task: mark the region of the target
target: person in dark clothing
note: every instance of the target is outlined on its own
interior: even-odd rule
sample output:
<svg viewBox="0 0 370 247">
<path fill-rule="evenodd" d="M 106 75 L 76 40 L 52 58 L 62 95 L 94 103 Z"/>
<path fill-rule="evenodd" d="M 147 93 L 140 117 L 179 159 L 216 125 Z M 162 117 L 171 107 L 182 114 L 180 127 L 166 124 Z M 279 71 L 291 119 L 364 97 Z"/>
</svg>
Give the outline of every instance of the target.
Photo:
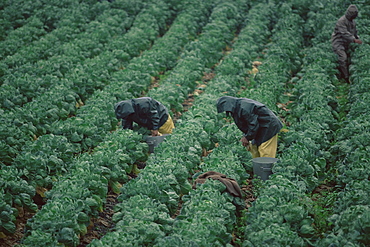
<svg viewBox="0 0 370 247">
<path fill-rule="evenodd" d="M 279 132 L 283 126 L 281 122 L 275 114 L 263 104 L 254 100 L 246 98 L 239 98 L 228 96 L 223 96 L 217 100 L 217 109 L 218 113 L 225 112 L 228 117 L 230 114 L 233 118 L 236 125 L 244 134 L 240 141 L 241 141 L 243 146 L 247 147 L 247 150 L 251 152 L 253 158 L 262 157 L 271 157 L 275 158 L 277 149 L 277 138 Z"/>
<path fill-rule="evenodd" d="M 123 129 L 133 129 L 133 122 L 137 123 L 139 126 L 147 128 L 151 131 L 152 136 L 157 136 L 163 134 L 171 134 L 174 127 L 174 124 L 172 119 L 168 112 L 167 108 L 161 103 L 149 97 L 142 97 L 139 98 L 121 101 L 115 104 L 114 108 L 117 119 L 122 119 L 121 123 Z"/>
<path fill-rule="evenodd" d="M 349 65 L 348 56 L 348 50 L 351 43 L 363 44 L 359 37 L 357 33 L 356 24 L 354 20 L 358 15 L 358 8 L 354 5 L 350 5 L 347 9 L 345 15 L 344 15 L 338 19 L 331 37 L 332 49 L 337 54 L 338 58 L 339 67 L 340 79 L 344 79 L 349 84 L 349 76 L 348 63 Z"/>
</svg>

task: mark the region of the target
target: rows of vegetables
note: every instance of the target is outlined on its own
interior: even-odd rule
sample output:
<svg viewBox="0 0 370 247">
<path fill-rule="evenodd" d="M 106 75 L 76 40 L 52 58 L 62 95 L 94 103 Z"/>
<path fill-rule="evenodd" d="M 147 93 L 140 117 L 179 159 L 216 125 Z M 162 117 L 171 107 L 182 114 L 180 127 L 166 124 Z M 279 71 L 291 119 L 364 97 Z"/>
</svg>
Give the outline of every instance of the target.
<svg viewBox="0 0 370 247">
<path fill-rule="evenodd" d="M 274 169 L 275 173 L 260 193 L 253 207 L 249 209 L 246 227 L 246 246 L 269 244 L 274 244 L 300 246 L 328 246 L 332 244 L 339 246 L 365 246 L 368 242 L 368 213 L 365 213 L 368 208 L 368 192 L 366 184 L 368 180 L 368 175 L 347 177 L 347 169 L 357 172 L 361 171 L 352 161 L 348 163 L 346 156 L 350 154 L 348 139 L 341 136 L 342 131 L 346 131 L 348 137 L 349 129 L 343 127 L 352 121 L 343 117 L 337 97 L 338 90 L 334 85 L 340 86 L 335 76 L 336 72 L 336 59 L 333 55 L 328 41 L 337 16 L 341 15 L 349 3 L 343 0 L 343 3 L 317 3 L 310 6 L 304 25 L 298 25 L 298 28 L 304 28 L 306 35 L 311 33 L 310 46 L 304 49 L 302 54 L 302 65 L 299 71 L 292 70 L 293 76 L 288 85 L 289 99 L 293 101 L 285 118 L 290 123 L 289 132 L 281 135 L 283 140 L 281 148 L 280 162 Z M 339 192 L 326 195 L 326 207 L 333 207 L 333 212 L 329 212 L 330 218 L 325 223 L 320 217 L 324 210 L 318 211 L 316 205 L 314 196 L 308 197 L 314 189 L 327 182 L 336 183 Z M 351 92 L 356 85 L 351 85 Z M 301 53 L 300 49 L 292 49 Z M 362 5 L 358 2 L 359 10 Z M 282 54 L 289 54 L 288 50 Z M 295 34 L 300 33 L 294 29 Z M 357 185 L 354 189 L 352 183 Z M 282 102 L 278 98 L 276 102 Z M 290 83 L 294 85 L 292 89 Z M 350 208 L 353 205 L 357 207 Z M 321 26 L 317 27 L 320 22 Z"/>
<path fill-rule="evenodd" d="M 92 241 L 91 246 L 162 245 L 226 246 L 235 241 L 233 232 L 242 212 L 243 235 L 237 244 L 243 246 L 281 245 L 304 246 L 327 246 L 333 243 L 339 246 L 365 246 L 369 241 L 369 172 L 367 166 L 366 116 L 367 90 L 368 45 L 364 44 L 353 52 L 352 79 L 348 96 L 349 114 L 344 116 L 337 94 L 336 63 L 328 42 L 336 18 L 341 15 L 349 2 L 296 1 L 253 3 L 247 0 L 211 1 L 190 0 L 181 4 L 174 1 L 102 1 L 84 1 L 80 4 L 71 0 L 64 6 L 75 6 L 77 10 L 61 16 L 54 15 L 53 23 L 41 28 L 50 19 L 40 15 L 19 21 L 15 15 L 1 27 L 8 32 L 2 43 L 1 80 L 1 188 L 0 193 L 1 237 L 15 232 L 15 218 L 25 210 L 38 213 L 27 222 L 23 246 L 54 246 L 58 244 L 76 247 L 92 221 L 103 209 L 109 188 L 119 195 L 114 217 L 115 228 L 101 239 Z M 262 184 L 256 201 L 246 212 L 243 201 L 228 194 L 222 184 L 211 180 L 193 190 L 191 184 L 198 174 L 211 170 L 226 174 L 243 184 L 252 172 L 250 156 L 239 143 L 240 131 L 220 114 L 216 114 L 215 100 L 222 95 L 253 98 L 264 103 L 281 116 L 289 132 L 280 134 L 279 159 L 271 179 Z M 177 120 L 174 133 L 150 154 L 140 132 L 119 129 L 111 107 L 119 100 L 147 95 L 161 101 L 177 114 L 184 108 L 182 104 L 193 91 L 194 105 Z M 335 205 L 324 227 L 311 192 L 329 180 L 337 185 L 336 193 L 327 195 Z M 258 58 L 263 62 L 256 75 L 249 75 L 250 63 Z M 363 14 L 358 25 L 366 41 L 367 15 Z M 48 199 L 41 209 L 31 200 L 36 194 Z M 29 41 L 19 34 L 22 29 L 33 32 Z M 5 2 L 1 14 L 11 13 L 12 6 Z M 144 170 L 136 171 L 136 162 L 147 162 Z M 138 178 L 130 179 L 128 173 L 138 173 Z M 359 1 L 358 6 L 366 12 L 366 5 Z M 46 4 L 39 14 L 52 7 Z M 21 39 L 16 48 L 12 39 Z"/>
<path fill-rule="evenodd" d="M 358 5 L 361 12 L 361 19 L 358 20 L 358 29 L 362 40 L 364 40 L 364 44 L 356 47 L 352 54 L 350 70 L 352 83 L 349 90 L 348 99 L 348 113 L 336 136 L 334 148 L 337 157 L 339 157 L 337 162 L 338 176 L 337 181 L 341 186 L 342 190 L 338 194 L 334 210 L 334 214 L 330 219 L 334 226 L 327 239 L 324 244 L 331 242 L 340 245 L 365 246 L 369 244 L 370 240 L 369 188 L 369 178 L 370 170 L 368 166 L 368 160 L 369 154 L 368 149 L 369 141 L 368 137 L 369 122 L 366 116 L 365 106 L 369 103 L 369 95 L 368 91 L 370 74 L 367 69 L 369 65 L 369 61 L 368 56 L 370 49 L 368 42 L 369 38 L 369 7 L 367 2 L 359 2 Z"/>
<path fill-rule="evenodd" d="M 121 203 L 116 206 L 117 211 L 113 218 L 116 223 L 114 231 L 105 235 L 102 239 L 94 241 L 89 246 L 140 246 L 144 245 L 159 246 L 192 245 L 206 246 L 210 244 L 217 246 L 224 246 L 232 240 L 232 232 L 236 219 L 235 213 L 236 207 L 233 202 L 243 206 L 243 201 L 234 202 L 234 198 L 228 194 L 221 194 L 225 189 L 224 185 L 218 183 L 208 184 L 194 190 L 189 182 L 190 176 L 197 171 L 217 170 L 229 174 L 242 182 L 246 177 L 245 171 L 234 153 L 225 154 L 221 152 L 217 154 L 205 164 L 201 162 L 202 149 L 208 150 L 212 148 L 211 136 L 215 135 L 220 127 L 215 122 L 217 118 L 214 107 L 214 95 L 210 94 L 204 103 L 199 102 L 182 115 L 181 121 L 177 121 L 176 128 L 172 136 L 166 139 L 147 160 L 145 169 L 141 171 L 138 177 L 123 185 L 119 199 Z M 178 64 L 161 82 L 160 87 L 149 90 L 148 95 L 156 95 L 156 99 L 162 102 L 167 102 L 171 108 L 175 108 L 193 91 L 199 86 L 193 83 L 202 79 L 203 71 L 210 65 L 217 63 L 223 56 L 223 50 L 234 37 L 238 22 L 247 4 L 242 1 L 238 4 L 228 1 L 220 1 L 213 9 L 209 22 L 203 29 L 202 33 L 198 39 L 186 46 Z M 177 95 L 181 101 L 172 101 L 162 90 L 178 90 Z M 178 208 L 179 201 L 181 201 L 181 210 L 175 218 L 171 217 L 175 214 Z M 202 90 L 208 93 L 210 85 L 202 85 Z M 234 168 L 229 166 L 225 159 L 235 162 Z M 200 112 L 195 113 L 197 107 Z M 204 125 L 208 121 L 208 127 Z"/>
<path fill-rule="evenodd" d="M 361 183 L 368 183 L 368 176 L 356 177 L 342 181 L 341 177 L 346 177 L 346 169 L 342 166 L 348 162 L 343 158 L 351 152 L 346 148 L 342 149 L 348 144 L 348 140 L 342 141 L 340 134 L 348 122 L 343 120 L 340 103 L 336 97 L 338 89 L 333 85 L 338 85 L 336 77 L 336 59 L 333 55 L 328 41 L 337 16 L 341 15 L 349 3 L 344 0 L 341 4 L 328 2 L 309 5 L 304 25 L 297 25 L 297 29 L 292 29 L 296 36 L 303 27 L 305 35 L 310 34 L 310 45 L 303 50 L 293 49 L 298 54 L 291 54 L 290 59 L 301 57 L 302 65 L 297 72 L 291 69 L 292 77 L 287 85 L 289 100 L 294 101 L 289 107 L 289 112 L 281 115 L 286 115 L 285 119 L 290 125 L 288 134 L 281 134 L 282 140 L 280 162 L 274 169 L 275 173 L 260 192 L 258 198 L 253 207 L 249 209 L 245 233 L 246 239 L 245 246 L 251 246 L 267 244 L 274 244 L 300 246 L 328 246 L 332 244 L 339 246 L 365 246 L 368 242 L 368 217 L 366 211 L 368 201 L 361 197 L 368 198 L 368 191 L 365 184 L 363 187 L 357 185 L 356 189 L 351 189 L 349 180 Z M 334 182 L 339 189 L 338 198 L 336 193 L 326 195 L 326 206 L 335 208 L 325 223 L 320 217 L 324 210 L 317 211 L 315 197 L 310 194 L 316 187 L 329 182 Z M 348 209 L 345 215 L 341 213 L 348 205 L 358 204 L 359 210 Z M 362 195 L 359 200 L 354 196 L 343 197 L 347 190 L 353 193 Z M 290 47 L 294 47 L 292 35 L 288 35 L 290 42 Z M 351 161 L 345 168 L 355 166 Z M 282 94 L 275 90 L 276 97 Z M 280 98 L 275 98 L 277 102 L 282 102 Z M 265 85 L 266 78 L 261 79 Z M 274 90 L 274 86 L 266 89 Z M 359 3 L 359 10 L 363 6 Z M 361 169 L 353 168 L 357 172 Z M 284 54 L 289 54 L 288 49 Z"/>
<path fill-rule="evenodd" d="M 130 90 L 129 85 L 119 85 L 118 80 L 109 84 L 110 88 L 103 92 L 99 92 L 89 98 L 89 104 L 86 103 L 76 116 L 65 121 L 62 119 L 58 122 L 53 122 L 64 132 L 45 135 L 39 138 L 30 146 L 26 147 L 24 151 L 16 157 L 15 163 L 23 166 L 20 174 L 13 174 L 20 171 L 14 165 L 10 167 L 9 177 L 16 175 L 20 177 L 27 176 L 27 181 L 31 181 L 39 187 L 49 188 L 54 180 L 58 180 L 57 176 L 66 173 L 76 180 L 83 175 L 80 179 L 86 182 L 90 181 L 96 185 L 86 186 L 94 191 L 86 193 L 82 198 L 88 198 L 83 206 L 90 205 L 92 195 L 106 196 L 106 194 L 93 190 L 92 186 L 97 189 L 107 187 L 98 179 L 92 179 L 97 174 L 101 174 L 99 164 L 94 165 L 95 170 L 87 174 L 88 166 L 82 170 L 77 169 L 73 154 L 93 148 L 100 139 L 109 131 L 116 128 L 117 121 L 112 115 L 112 106 L 118 99 L 126 97 L 138 97 L 143 89 L 148 87 L 151 78 L 149 72 L 141 70 L 139 66 L 136 73 L 132 70 L 118 71 L 112 78 L 133 78 L 142 77 L 142 84 L 132 84 L 134 88 Z M 193 38 L 203 22 L 196 16 L 192 16 L 187 13 L 178 17 L 179 23 L 172 26 L 174 32 L 167 32 L 168 38 L 154 47 L 136 61 L 130 64 L 134 67 L 146 63 L 150 58 L 152 63 L 156 63 L 158 69 L 169 68 L 174 64 L 169 62 L 178 56 L 173 53 L 180 49 L 182 44 L 186 43 L 189 38 Z M 124 180 L 121 172 L 125 170 L 126 162 L 130 164 L 134 161 L 146 158 L 147 148 L 146 144 L 137 145 L 141 139 L 126 137 L 127 143 L 123 142 L 120 157 L 115 162 L 125 162 L 116 168 L 118 174 L 114 174 L 117 179 Z M 154 33 L 159 29 L 153 22 L 153 18 L 142 18 L 138 15 L 137 19 L 146 22 L 138 23 L 144 27 L 148 26 L 147 30 L 140 29 L 136 34 L 134 28 L 129 37 L 135 33 L 137 39 L 142 36 L 142 31 Z M 145 9 L 141 12 L 148 17 L 148 11 L 158 10 L 158 21 L 164 28 L 165 22 L 160 21 L 170 15 L 165 15 L 165 10 L 169 11 L 168 7 L 160 10 L 158 2 L 154 4 L 148 4 L 149 9 Z M 58 209 L 58 213 L 53 216 L 57 221 L 54 225 L 62 224 L 61 229 L 76 224 L 68 219 L 59 216 L 72 212 L 69 208 L 65 210 Z M 73 198 L 78 199 L 75 206 L 81 210 L 80 185 L 75 182 L 74 190 L 68 189 L 70 194 L 74 194 Z M 57 193 L 57 197 L 63 197 L 55 204 L 65 206 L 64 200 L 69 196 Z M 207 8 L 204 12 L 192 11 L 200 16 L 207 16 Z M 109 154 L 103 153 L 101 157 L 105 157 L 102 161 L 112 159 Z M 96 197 L 95 204 L 102 205 L 102 198 Z M 177 46 L 172 46 L 173 51 L 168 49 L 168 45 L 173 43 L 174 38 Z M 158 57 L 167 54 L 163 59 L 162 64 L 158 63 Z M 90 137 L 98 141 L 82 143 Z M 7 203 L 12 205 L 14 197 L 8 197 Z M 69 187 L 61 183 L 60 192 Z M 12 184 L 5 183 L 5 189 L 10 189 Z M 45 224 L 46 229 L 50 227 L 52 220 Z M 57 232 L 54 226 L 49 232 Z M 57 186 L 53 186 L 53 191 L 58 191 Z M 22 160 L 27 161 L 28 165 L 23 165 Z M 34 196 L 34 191 L 30 190 L 30 196 Z M 64 178 L 68 181 L 74 181 L 71 178 Z M 110 112 L 108 116 L 101 112 Z M 130 141 L 135 143 L 132 145 L 127 145 Z M 50 145 L 56 148 L 50 151 Z M 67 128 L 75 128 L 69 132 Z M 66 235 L 71 228 L 66 229 L 67 233 L 62 235 Z M 135 95 L 129 95 L 131 90 Z M 120 96 L 120 91 L 126 96 Z M 60 236 L 53 236 L 53 240 Z M 76 220 L 76 214 L 72 220 Z M 189 23 L 193 24 L 188 28 Z M 17 190 L 13 194 L 18 194 Z M 10 230 L 14 230 L 13 225 Z M 54 205 L 49 207 L 58 207 Z M 137 152 L 133 152 L 136 148 Z M 54 197 L 53 201 L 57 201 Z"/>
<path fill-rule="evenodd" d="M 35 66 L 31 65 L 32 58 L 27 59 L 26 64 L 14 66 L 4 61 L 8 69 L 4 76 L 4 82 L 2 86 L 5 95 L 4 102 L 8 102 L 13 111 L 5 111 L 2 115 L 2 159 L 6 162 L 11 162 L 22 147 L 26 145 L 29 141 L 45 134 L 58 133 L 59 129 L 58 122 L 76 114 L 77 108 L 96 90 L 102 89 L 109 82 L 119 80 L 122 72 L 111 76 L 112 72 L 120 72 L 127 64 L 127 60 L 139 55 L 142 50 L 148 49 L 155 38 L 162 33 L 170 21 L 172 11 L 164 4 L 149 4 L 142 10 L 140 5 L 136 6 L 136 11 L 142 11 L 137 16 L 133 16 L 127 33 L 117 28 L 122 26 L 120 21 L 122 14 L 115 9 L 124 8 L 119 5 L 115 8 L 102 8 L 101 21 L 91 22 L 91 27 L 86 27 L 87 31 L 82 34 L 75 40 L 60 45 L 59 49 L 48 51 L 54 55 L 44 60 L 37 61 Z M 86 44 L 87 37 L 97 43 L 93 47 L 105 47 L 105 51 L 91 55 L 86 53 L 84 49 L 91 50 Z M 16 103 L 14 98 L 26 97 L 25 102 L 21 101 L 21 107 L 13 107 Z M 55 43 L 56 36 L 53 31 L 50 35 L 50 46 Z M 65 63 L 69 64 L 65 69 L 54 65 L 61 65 Z M 122 43 L 134 44 L 122 49 Z M 76 46 L 76 42 L 81 44 L 71 49 L 70 46 Z M 95 36 L 104 38 L 99 39 L 91 38 Z M 94 27 L 101 24 L 101 29 Z M 27 75 L 32 75 L 29 81 Z M 15 86 L 19 90 L 12 90 Z M 102 34 L 100 29 L 107 33 Z M 71 61 L 80 58 L 79 61 Z M 70 54 L 68 50 L 75 53 Z"/>
<path fill-rule="evenodd" d="M 94 140 L 100 140 L 104 137 L 100 135 L 112 129 L 111 121 L 107 121 L 111 116 L 100 114 L 105 119 L 101 120 L 103 124 L 94 126 L 99 126 L 100 131 L 93 127 L 93 125 L 85 120 L 92 117 L 85 114 L 85 117 L 77 117 L 73 111 L 63 112 L 62 110 L 66 105 L 72 107 L 72 110 L 76 110 L 79 103 L 77 98 L 50 97 L 45 97 L 46 94 L 38 97 L 23 107 L 17 108 L 7 114 L 6 111 L 3 115 L 9 117 L 2 122 L 2 134 L 5 135 L 1 142 L 7 142 L 4 146 L 6 149 L 2 154 L 6 155 L 3 160 L 5 164 L 12 160 L 12 166 L 2 166 L 3 178 L 4 180 L 2 190 L 4 197 L 4 208 L 7 213 L 4 219 L 3 231 L 10 233 L 15 231 L 14 218 L 10 211 L 17 212 L 19 211 L 18 207 L 24 208 L 28 210 L 35 211 L 38 207 L 29 199 L 34 196 L 36 191 L 43 197 L 43 190 L 51 187 L 54 180 L 63 173 L 67 172 L 73 161 L 74 155 L 93 147 L 88 145 L 98 145 L 90 139 L 86 145 L 81 142 L 83 138 L 93 137 Z M 147 32 L 155 32 L 159 35 L 159 26 L 149 25 L 154 23 L 152 18 L 146 22 L 148 16 L 155 16 L 153 15 L 148 15 L 148 12 L 158 13 L 157 18 L 164 31 L 166 24 L 162 18 L 167 18 L 171 16 L 169 8 L 165 4 L 161 5 L 168 11 L 166 16 L 158 4 L 149 4 L 141 11 L 142 15 L 138 14 L 136 20 L 139 26 L 149 26 Z M 62 84 L 58 83 L 48 91 L 63 95 L 77 95 L 68 83 Z M 53 112 L 62 115 L 52 118 L 47 118 L 40 116 L 46 109 L 37 107 L 37 102 L 41 102 L 54 108 Z M 36 123 L 32 122 L 19 113 L 23 111 L 29 114 L 33 112 L 25 111 L 27 107 L 32 104 L 36 107 L 33 109 L 39 113 L 31 116 Z M 43 135 L 37 132 L 36 126 L 40 128 L 51 125 L 56 126 L 52 129 L 48 129 L 48 135 Z M 136 36 L 136 40 L 141 39 L 142 31 L 138 32 L 134 29 L 128 33 L 129 38 Z M 34 132 L 29 133 L 22 128 L 24 125 L 33 127 Z M 66 126 L 73 126 L 75 129 L 68 131 Z M 142 10 L 140 4 L 137 4 L 137 11 Z M 84 104 L 86 108 L 92 108 L 92 105 Z M 46 125 L 38 124 L 41 120 Z M 35 135 L 35 142 L 30 138 Z M 147 49 L 150 45 L 150 41 L 148 41 Z M 14 143 L 12 140 L 21 141 Z M 121 2 L 127 5 L 129 2 Z M 117 75 L 121 70 L 117 69 Z M 13 158 L 13 154 L 19 154 Z M 67 119 L 68 116 L 76 116 L 69 118 Z M 10 117 L 14 115 L 16 119 Z M 19 121 L 21 126 L 17 125 Z M 108 12 L 111 8 L 107 8 Z M 92 112 L 89 114 L 97 114 Z"/>
</svg>

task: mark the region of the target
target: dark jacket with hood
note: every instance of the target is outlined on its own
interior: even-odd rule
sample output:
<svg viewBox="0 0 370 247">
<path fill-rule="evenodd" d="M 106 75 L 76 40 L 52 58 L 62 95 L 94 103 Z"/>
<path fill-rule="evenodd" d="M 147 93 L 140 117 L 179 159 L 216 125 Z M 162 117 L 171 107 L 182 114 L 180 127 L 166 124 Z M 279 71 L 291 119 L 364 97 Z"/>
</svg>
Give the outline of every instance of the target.
<svg viewBox="0 0 370 247">
<path fill-rule="evenodd" d="M 119 102 L 114 106 L 115 112 L 117 119 L 122 119 L 122 125 L 123 129 L 133 129 L 133 122 L 137 123 L 137 124 L 150 130 L 158 130 L 168 119 L 168 110 L 164 105 L 157 101 L 149 97 L 143 97 L 139 98 L 126 100 Z"/>
<path fill-rule="evenodd" d="M 349 44 L 354 42 L 354 39 L 359 39 L 357 32 L 356 25 L 355 21 L 353 20 L 357 17 L 358 13 L 358 8 L 354 5 L 350 5 L 346 11 L 345 15 L 339 18 L 337 22 L 334 30 L 331 37 L 332 46 L 334 50 L 344 50 L 348 49 L 349 45 Z"/>
<path fill-rule="evenodd" d="M 229 96 L 225 96 L 217 99 L 217 109 L 218 113 L 225 112 L 230 113 L 234 120 L 238 128 L 243 132 L 245 137 L 250 141 L 253 140 L 253 144 L 259 145 L 275 136 L 280 130 L 283 126 L 281 122 L 274 113 L 263 104 L 259 102 L 250 99 L 244 98 L 238 98 Z"/>
</svg>

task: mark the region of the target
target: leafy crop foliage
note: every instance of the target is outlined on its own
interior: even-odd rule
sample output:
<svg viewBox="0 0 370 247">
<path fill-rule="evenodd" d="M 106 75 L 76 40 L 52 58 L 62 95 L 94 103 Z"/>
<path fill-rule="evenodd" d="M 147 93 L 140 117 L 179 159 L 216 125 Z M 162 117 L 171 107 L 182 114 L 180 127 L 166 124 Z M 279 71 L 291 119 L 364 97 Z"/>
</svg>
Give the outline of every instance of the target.
<svg viewBox="0 0 370 247">
<path fill-rule="evenodd" d="M 243 246 L 365 246 L 369 243 L 368 124 L 366 112 L 369 99 L 368 88 L 369 46 L 364 44 L 351 50 L 351 84 L 343 86 L 336 78 L 336 59 L 328 42 L 335 21 L 346 9 L 349 1 L 248 1 L 244 0 L 212 1 L 191 0 L 135 1 L 122 0 L 108 1 L 51 1 L 47 3 L 17 0 L 0 2 L 0 56 L 1 132 L 0 149 L 0 238 L 15 234 L 17 218 L 26 210 L 36 215 L 27 222 L 21 246 L 78 246 L 82 237 L 90 230 L 92 220 L 104 209 L 108 189 L 119 195 L 113 218 L 116 227 L 104 236 L 91 242 L 89 246 L 228 246 L 232 244 Z M 241 134 L 233 122 L 217 112 L 214 105 L 217 98 L 225 95 L 250 98 L 263 102 L 281 118 L 285 125 L 279 136 L 278 162 L 274 168 L 274 173 L 267 182 L 253 179 L 251 156 L 239 142 Z M 140 131 L 121 130 L 112 108 L 116 101 L 149 95 L 165 104 L 176 119 L 175 131 L 151 155 Z M 242 199 L 233 197 L 225 192 L 225 186 L 217 181 L 210 180 L 193 190 L 192 185 L 197 175 L 210 170 L 217 171 L 235 179 L 240 184 L 251 178 L 255 200 L 247 210 Z M 354 1 L 360 10 L 358 26 L 362 40 L 368 40 L 369 8 L 363 1 Z M 252 61 L 261 61 L 256 74 L 251 74 Z M 45 205 L 36 205 L 32 198 L 42 196 Z M 137 162 L 146 162 L 145 169 L 137 171 Z M 190 107 L 184 111 L 184 100 Z M 133 180 L 128 174 L 138 176 Z"/>
</svg>

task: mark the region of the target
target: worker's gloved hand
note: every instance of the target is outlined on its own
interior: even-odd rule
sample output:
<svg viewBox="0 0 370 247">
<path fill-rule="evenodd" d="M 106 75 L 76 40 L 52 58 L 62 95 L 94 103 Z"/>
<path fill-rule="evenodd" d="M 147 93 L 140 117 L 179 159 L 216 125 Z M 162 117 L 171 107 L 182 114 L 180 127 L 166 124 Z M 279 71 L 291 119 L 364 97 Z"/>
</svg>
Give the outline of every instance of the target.
<svg viewBox="0 0 370 247">
<path fill-rule="evenodd" d="M 160 134 L 158 130 L 151 130 L 152 137 L 153 136 L 160 136 Z"/>
<path fill-rule="evenodd" d="M 249 147 L 249 140 L 246 140 L 248 139 L 244 136 L 239 140 L 241 141 L 243 146 L 245 147 Z"/>
<path fill-rule="evenodd" d="M 252 143 L 250 141 L 247 147 L 247 151 L 251 151 L 252 149 Z"/>
</svg>

